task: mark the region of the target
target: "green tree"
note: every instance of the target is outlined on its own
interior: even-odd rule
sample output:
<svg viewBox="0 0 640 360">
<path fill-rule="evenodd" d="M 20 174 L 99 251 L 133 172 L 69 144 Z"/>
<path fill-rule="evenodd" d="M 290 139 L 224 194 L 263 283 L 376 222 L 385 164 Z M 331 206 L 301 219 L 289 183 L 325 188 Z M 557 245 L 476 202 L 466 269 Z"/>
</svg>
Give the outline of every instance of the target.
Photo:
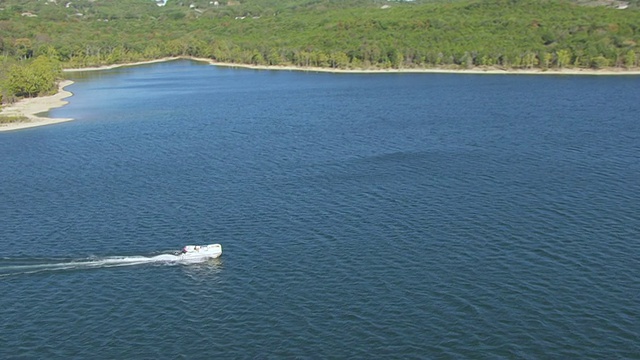
<svg viewBox="0 0 640 360">
<path fill-rule="evenodd" d="M 523 57 L 523 63 L 525 67 L 525 68 L 530 69 L 539 64 L 539 61 L 535 53 L 529 52 L 527 52 Z"/>
<path fill-rule="evenodd" d="M 21 59 L 26 59 L 31 57 L 33 53 L 32 44 L 31 40 L 27 38 L 19 38 L 15 40 L 14 45 L 16 49 L 16 55 Z"/>
<path fill-rule="evenodd" d="M 21 97 L 24 96 L 30 97 L 38 94 L 38 85 L 32 70 L 28 66 L 14 65 L 9 69 L 7 81 L 7 87 L 12 95 Z"/>
<path fill-rule="evenodd" d="M 600 55 L 591 59 L 591 66 L 596 69 L 600 69 L 604 68 L 608 66 L 610 62 L 607 58 L 601 55 Z"/>
<path fill-rule="evenodd" d="M 558 67 L 559 68 L 563 68 L 570 64 L 571 60 L 571 55 L 569 51 L 564 49 L 556 52 L 556 63 Z"/>
<path fill-rule="evenodd" d="M 460 65 L 465 68 L 471 68 L 473 65 L 473 57 L 469 52 L 465 52 L 462 56 L 460 60 Z"/>
<path fill-rule="evenodd" d="M 251 64 L 258 65 L 265 65 L 266 63 L 263 55 L 260 51 L 256 50 L 253 53 L 252 57 L 251 55 Z"/>
<path fill-rule="evenodd" d="M 632 50 L 630 50 L 625 54 L 624 59 L 624 63 L 627 68 L 632 68 L 636 66 L 636 62 L 637 60 L 636 53 Z"/>
<path fill-rule="evenodd" d="M 486 66 L 491 66 L 495 65 L 495 59 L 490 56 L 485 54 L 485 55 L 482 56 L 480 60 L 481 65 Z"/>
<path fill-rule="evenodd" d="M 544 52 L 541 57 L 542 57 L 542 64 L 544 69 L 548 69 L 550 67 L 553 57 L 552 53 Z"/>
<path fill-rule="evenodd" d="M 331 67 L 336 68 L 344 69 L 345 68 L 349 65 L 349 59 L 347 55 L 343 52 L 339 51 L 336 51 L 331 53 L 330 57 Z"/>
<path fill-rule="evenodd" d="M 276 49 L 271 49 L 271 50 L 267 55 L 267 63 L 270 65 L 279 65 L 282 61 L 282 59 L 279 53 Z"/>
<path fill-rule="evenodd" d="M 26 65 L 15 65 L 10 68 L 7 79 L 8 89 L 13 95 L 20 97 L 31 97 L 51 93 L 55 88 L 56 82 L 61 72 L 59 64 L 45 56 L 41 56 Z"/>
<path fill-rule="evenodd" d="M 391 62 L 391 66 L 396 69 L 399 69 L 403 67 L 404 59 L 404 55 L 399 50 L 395 49 L 393 49 L 389 55 L 389 58 Z"/>
<path fill-rule="evenodd" d="M 311 54 L 313 65 L 319 67 L 327 67 L 329 64 L 329 57 L 323 51 L 313 50 Z"/>
</svg>

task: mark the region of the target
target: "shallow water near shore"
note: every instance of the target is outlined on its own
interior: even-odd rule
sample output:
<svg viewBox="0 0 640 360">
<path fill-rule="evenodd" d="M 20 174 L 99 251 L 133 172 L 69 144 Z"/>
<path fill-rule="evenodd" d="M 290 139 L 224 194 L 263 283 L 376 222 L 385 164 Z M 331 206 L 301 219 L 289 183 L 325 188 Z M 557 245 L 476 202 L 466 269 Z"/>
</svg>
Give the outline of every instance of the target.
<svg viewBox="0 0 640 360">
<path fill-rule="evenodd" d="M 76 121 L 0 135 L 0 358 L 93 359 L 134 358 L 489 358 L 637 358 L 640 353 L 640 133 L 640 77 L 590 77 L 429 74 L 330 74 L 220 68 L 186 60 L 72 75 L 70 104 L 47 114 Z M 187 244 L 222 243 L 223 257 L 197 265 L 143 260 L 180 249 Z"/>
</svg>

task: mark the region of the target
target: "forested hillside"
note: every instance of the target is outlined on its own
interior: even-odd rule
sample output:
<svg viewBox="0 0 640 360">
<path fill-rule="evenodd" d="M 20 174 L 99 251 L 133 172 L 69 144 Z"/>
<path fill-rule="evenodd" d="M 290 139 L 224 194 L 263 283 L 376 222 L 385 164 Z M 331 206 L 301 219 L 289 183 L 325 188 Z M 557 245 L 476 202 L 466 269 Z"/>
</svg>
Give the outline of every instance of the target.
<svg viewBox="0 0 640 360">
<path fill-rule="evenodd" d="M 54 87 L 41 81 L 42 73 L 48 72 L 58 76 L 60 67 L 80 67 L 146 60 L 179 55 L 210 58 L 218 61 L 249 64 L 311 66 L 333 68 L 463 68 L 480 67 L 553 69 L 570 67 L 589 68 L 617 67 L 622 69 L 637 67 L 640 53 L 640 13 L 637 0 L 628 2 L 614 1 L 589 2 L 590 7 L 563 0 L 480 0 L 392 1 L 370 0 L 230 0 L 168 0 L 165 6 L 157 6 L 153 0 L 6 0 L 0 3 L 0 82 L 5 100 L 18 96 L 33 96 L 51 91 Z M 39 80 L 41 84 L 24 84 Z"/>
</svg>

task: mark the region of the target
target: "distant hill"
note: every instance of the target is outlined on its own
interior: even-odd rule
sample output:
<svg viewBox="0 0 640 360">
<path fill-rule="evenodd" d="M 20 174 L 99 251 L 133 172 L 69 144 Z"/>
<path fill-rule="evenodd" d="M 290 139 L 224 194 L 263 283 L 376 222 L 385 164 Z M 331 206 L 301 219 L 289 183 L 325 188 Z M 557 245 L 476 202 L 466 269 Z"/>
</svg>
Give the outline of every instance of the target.
<svg viewBox="0 0 640 360">
<path fill-rule="evenodd" d="M 315 66 L 333 68 L 419 68 L 440 67 L 451 68 L 494 67 L 507 69 L 538 68 L 542 69 L 571 67 L 588 68 L 617 67 L 623 69 L 637 67 L 640 53 L 640 14 L 637 0 L 626 1 L 476 0 L 393 1 L 371 0 L 293 0 L 289 1 L 271 0 L 169 0 L 165 6 L 158 6 L 154 0 L 5 0 L 0 7 L 0 68 L 6 84 L 9 68 L 14 65 L 26 65 L 32 59 L 43 55 L 68 67 L 82 67 L 153 59 L 179 55 L 210 58 L 222 62 L 269 65 Z M 4 84 L 4 95 L 9 95 Z"/>
<path fill-rule="evenodd" d="M 202 16 L 214 18 L 268 16 L 286 13 L 325 11 L 339 9 L 360 9 L 390 7 L 408 5 L 447 4 L 469 2 L 464 0 L 398 0 L 392 1 L 376 0 L 241 0 L 89 0 L 7 0 L 0 4 L 0 20 L 7 20 L 16 16 L 38 17 L 50 20 L 60 21 L 74 19 L 88 20 L 95 19 L 109 20 L 120 19 L 137 19 L 145 17 L 154 17 L 189 18 L 194 19 Z M 640 0 L 571 0 L 566 2 L 584 6 L 623 9 L 638 9 Z M 513 0 L 506 3 L 513 4 L 523 3 L 518 0 Z M 563 2 L 561 1 L 540 1 L 544 2 Z"/>
</svg>

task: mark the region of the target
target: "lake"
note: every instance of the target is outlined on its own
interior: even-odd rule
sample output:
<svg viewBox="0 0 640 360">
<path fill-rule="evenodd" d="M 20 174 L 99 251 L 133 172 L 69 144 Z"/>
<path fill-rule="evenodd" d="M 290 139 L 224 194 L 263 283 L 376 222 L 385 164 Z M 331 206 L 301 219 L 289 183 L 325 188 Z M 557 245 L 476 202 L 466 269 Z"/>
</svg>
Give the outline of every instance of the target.
<svg viewBox="0 0 640 360">
<path fill-rule="evenodd" d="M 640 77 L 429 74 L 338 74 L 222 68 L 186 60 L 102 71 L 71 73 L 70 104 L 48 114 L 55 117 L 73 117 L 77 121 L 0 134 L 0 358 L 68 359 L 357 358 L 567 358 L 578 359 L 637 358 L 640 351 Z M 126 259 L 176 252 L 185 245 L 222 243 L 223 256 L 196 265 L 153 261 L 137 263 Z"/>
</svg>

